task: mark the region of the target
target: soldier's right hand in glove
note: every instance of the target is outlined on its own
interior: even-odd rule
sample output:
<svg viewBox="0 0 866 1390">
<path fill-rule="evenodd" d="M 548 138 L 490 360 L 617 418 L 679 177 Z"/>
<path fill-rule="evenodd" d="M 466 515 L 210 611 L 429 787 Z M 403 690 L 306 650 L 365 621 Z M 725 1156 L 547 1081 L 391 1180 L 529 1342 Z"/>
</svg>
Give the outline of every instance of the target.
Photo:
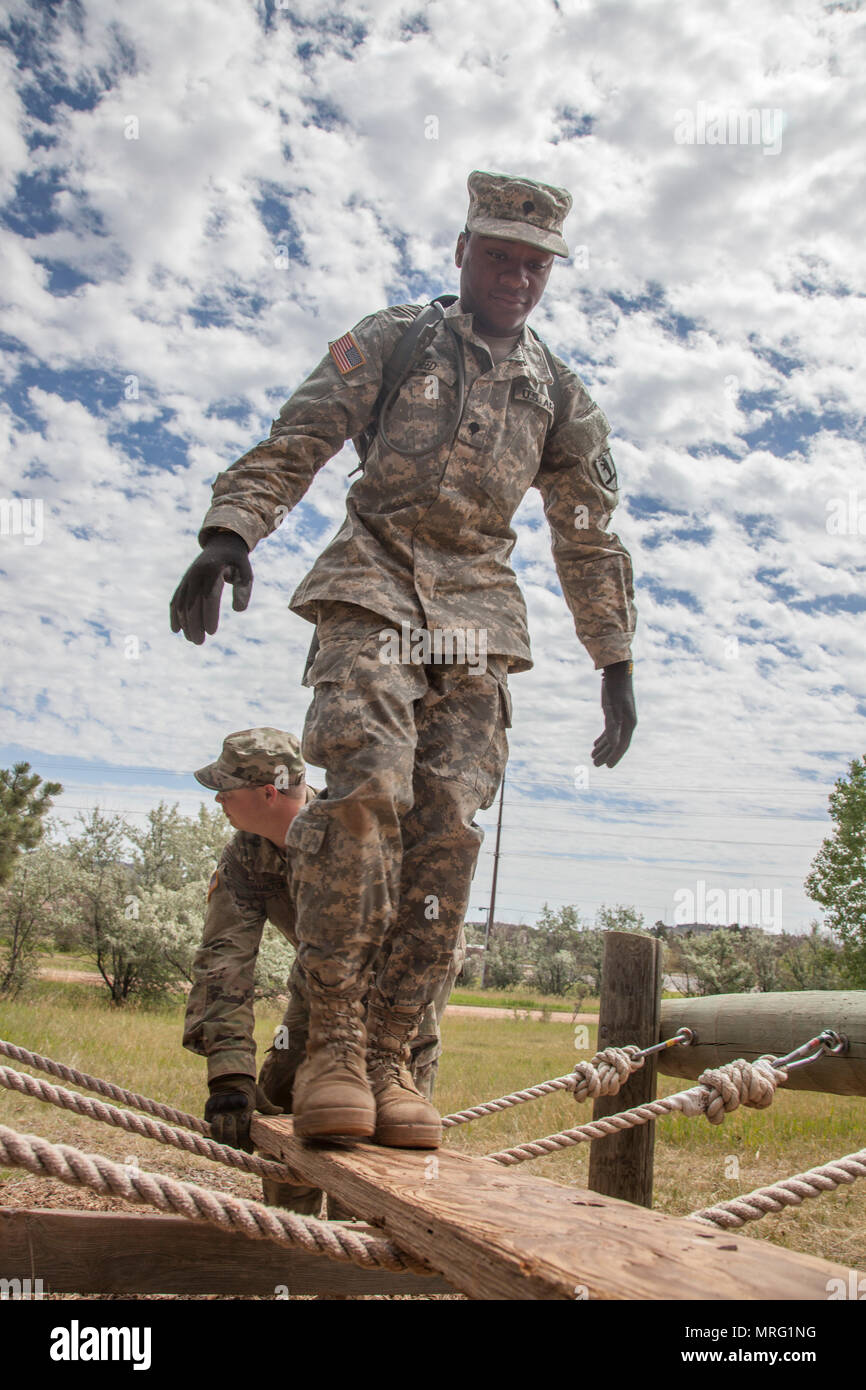
<svg viewBox="0 0 866 1390">
<path fill-rule="evenodd" d="M 205 633 L 212 635 L 217 631 L 222 590 L 225 581 L 233 585 L 233 610 L 244 611 L 248 606 L 253 580 L 247 545 L 239 534 L 227 531 L 215 531 L 210 534 L 201 553 L 185 573 L 172 599 L 170 608 L 171 630 L 176 633 L 182 629 L 186 639 L 198 645 L 204 644 Z"/>
<path fill-rule="evenodd" d="M 227 1074 L 209 1081 L 210 1097 L 205 1108 L 204 1119 L 211 1125 L 211 1137 L 217 1142 L 249 1152 L 254 1151 L 250 1136 L 251 1117 L 255 1110 L 267 1115 L 275 1115 L 283 1113 L 280 1108 L 271 1104 L 252 1076 L 241 1074 Z"/>
</svg>

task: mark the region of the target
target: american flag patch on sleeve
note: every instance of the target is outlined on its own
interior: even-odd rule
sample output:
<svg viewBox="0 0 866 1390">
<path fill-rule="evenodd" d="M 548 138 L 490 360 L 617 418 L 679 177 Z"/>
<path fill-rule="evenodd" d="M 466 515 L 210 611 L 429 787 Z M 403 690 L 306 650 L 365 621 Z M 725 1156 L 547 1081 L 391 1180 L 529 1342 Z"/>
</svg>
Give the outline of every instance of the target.
<svg viewBox="0 0 866 1390">
<path fill-rule="evenodd" d="M 364 364 L 366 359 L 351 332 L 347 332 L 339 339 L 329 343 L 329 350 L 341 374 L 346 374 Z"/>
</svg>

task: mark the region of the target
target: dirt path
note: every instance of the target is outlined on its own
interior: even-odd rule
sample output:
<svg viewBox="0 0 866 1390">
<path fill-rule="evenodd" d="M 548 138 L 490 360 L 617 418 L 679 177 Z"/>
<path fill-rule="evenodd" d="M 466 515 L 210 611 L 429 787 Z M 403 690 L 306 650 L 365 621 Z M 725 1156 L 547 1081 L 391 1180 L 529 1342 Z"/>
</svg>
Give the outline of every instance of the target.
<svg viewBox="0 0 866 1390">
<path fill-rule="evenodd" d="M 105 983 L 98 972 L 90 972 L 78 970 L 70 970 L 47 968 L 42 968 L 38 971 L 40 978 L 54 981 L 65 982 L 101 984 Z"/>
<path fill-rule="evenodd" d="M 541 1010 L 532 1010 L 508 1008 L 496 1006 L 466 1006 L 447 1004 L 446 1013 L 457 1016 L 488 1018 L 514 1018 L 516 1013 L 522 1017 L 527 1017 L 534 1021 L 542 1020 L 543 1014 Z M 598 1022 L 598 1014 L 563 1012 L 551 1012 L 549 1015 L 550 1021 L 559 1022 L 594 1024 Z"/>
<path fill-rule="evenodd" d="M 495 1006 L 464 1006 L 450 1003 L 445 1011 L 453 1016 L 499 1019 L 506 1018 L 512 1019 L 517 1015 L 536 1021 L 542 1020 L 543 1012 L 539 1009 L 527 1010 L 522 1008 L 518 1009 Z M 67 982 L 99 984 L 105 983 L 97 972 L 43 968 L 39 972 L 40 977 L 49 980 Z M 576 1013 L 562 1011 L 554 1011 L 549 1014 L 550 1021 L 557 1022 L 594 1024 L 598 1021 L 598 1014 Z"/>
</svg>

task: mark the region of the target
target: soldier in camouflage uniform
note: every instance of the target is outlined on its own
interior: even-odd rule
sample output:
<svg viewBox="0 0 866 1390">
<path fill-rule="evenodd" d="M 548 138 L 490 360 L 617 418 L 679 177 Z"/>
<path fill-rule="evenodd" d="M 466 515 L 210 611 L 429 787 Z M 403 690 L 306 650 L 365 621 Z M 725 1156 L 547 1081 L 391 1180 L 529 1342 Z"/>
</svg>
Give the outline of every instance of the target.
<svg viewBox="0 0 866 1390">
<path fill-rule="evenodd" d="M 555 567 L 580 640 L 603 675 L 604 731 L 593 747 L 594 764 L 612 766 L 625 754 L 635 725 L 630 656 L 634 614 L 631 560 L 616 536 L 605 530 L 619 498 L 605 416 L 567 364 L 548 355 L 524 322 L 544 291 L 554 257 L 568 255 L 561 228 L 572 201 L 563 189 L 477 170 L 469 178 L 470 208 L 455 250 L 461 289 L 382 408 L 384 367 L 421 306 L 402 305 L 374 313 L 332 344 L 327 355 L 281 410 L 268 437 L 217 478 L 199 539 L 203 549 L 174 595 L 171 626 L 195 643 L 216 630 L 222 581 L 232 581 L 235 609 L 246 607 L 253 577 L 247 553 L 302 499 L 315 474 L 347 441 L 375 429 L 364 472 L 348 492 L 346 521 L 293 596 L 291 608 L 317 625 L 318 648 L 303 681 L 314 690 L 301 744 L 306 761 L 326 768 L 327 793 L 300 811 L 290 829 L 298 948 L 311 1010 L 311 1056 L 299 1072 L 295 1092 L 295 1131 L 306 1137 L 374 1134 L 379 1142 L 429 1148 L 439 1142 L 438 1114 L 413 1088 L 404 1064 L 426 1000 L 444 978 L 464 915 L 481 837 L 472 817 L 492 802 L 505 765 L 510 708 L 507 674 L 532 667 L 523 599 L 508 561 L 516 538 L 510 520 L 530 486 L 538 487 L 552 536 Z M 360 1000 L 370 990 L 366 1026 Z"/>
<path fill-rule="evenodd" d="M 253 999 L 255 965 L 264 924 L 268 920 L 295 947 L 297 943 L 289 884 L 293 857 L 284 837 L 300 808 L 318 795 L 307 783 L 298 739 L 280 730 L 261 728 L 236 732 L 225 739 L 219 760 L 193 774 L 202 785 L 217 792 L 216 800 L 237 832 L 224 850 L 209 885 L 203 939 L 194 964 L 194 981 L 186 1011 L 183 1045 L 207 1058 L 210 1096 L 205 1113 L 217 1141 L 251 1150 L 249 1127 L 254 1107 L 271 1114 L 275 1106 L 291 1113 L 295 1072 L 305 1057 L 309 1018 L 302 971 L 296 960 L 289 983 L 289 1000 L 282 1023 L 266 1056 L 256 1087 Z M 462 931 L 446 979 L 427 1009 L 412 1047 L 411 1071 L 420 1093 L 431 1098 L 441 1050 L 439 1022 L 466 951 Z M 272 1204 L 318 1215 L 323 1195 L 320 1190 L 263 1180 L 266 1199 Z"/>
</svg>

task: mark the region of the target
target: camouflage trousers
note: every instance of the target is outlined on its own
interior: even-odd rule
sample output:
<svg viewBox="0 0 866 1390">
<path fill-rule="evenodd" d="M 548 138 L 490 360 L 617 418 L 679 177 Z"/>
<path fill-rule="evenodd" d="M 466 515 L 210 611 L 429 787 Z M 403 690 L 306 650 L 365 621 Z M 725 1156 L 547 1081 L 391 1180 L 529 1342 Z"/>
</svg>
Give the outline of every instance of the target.
<svg viewBox="0 0 866 1390">
<path fill-rule="evenodd" d="M 304 983 L 296 961 L 291 977 L 289 1001 L 274 1043 L 267 1051 L 258 1080 L 269 1100 L 287 1113 L 292 1113 L 294 1079 L 298 1068 L 305 1058 L 309 1024 L 309 1010 L 304 994 Z M 416 1037 L 411 1044 L 411 1071 L 417 1088 L 428 1100 L 432 1099 L 441 1051 L 440 1024 L 455 980 L 461 969 L 465 955 L 465 939 L 461 931 L 457 947 L 453 953 L 446 978 L 425 1011 Z M 321 1189 L 280 1183 L 266 1177 L 263 1181 L 264 1199 L 270 1205 L 285 1207 L 304 1214 L 319 1215 L 323 1194 Z M 348 1215 L 328 1197 L 328 1215 L 332 1217 Z"/>
<path fill-rule="evenodd" d="M 299 962 L 309 993 L 359 998 L 366 994 L 374 959 L 377 988 L 388 1005 L 418 1009 L 431 999 L 445 980 L 467 909 L 471 882 L 484 833 L 472 820 L 477 810 L 492 805 L 505 767 L 510 709 L 506 656 L 489 655 L 485 668 L 381 659 L 386 649 L 380 634 L 394 634 L 381 617 L 351 604 L 319 604 L 318 650 L 304 680 L 315 689 L 302 736 L 304 761 L 326 769 L 326 792 L 297 814 L 286 840 L 294 851 L 292 881 Z"/>
</svg>

